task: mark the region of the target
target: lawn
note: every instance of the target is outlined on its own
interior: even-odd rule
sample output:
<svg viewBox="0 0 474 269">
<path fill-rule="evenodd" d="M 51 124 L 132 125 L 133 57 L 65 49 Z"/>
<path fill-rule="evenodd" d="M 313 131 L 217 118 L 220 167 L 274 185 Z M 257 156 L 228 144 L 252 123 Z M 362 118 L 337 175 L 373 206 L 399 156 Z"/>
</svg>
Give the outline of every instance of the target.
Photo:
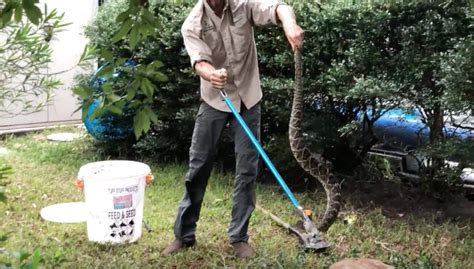
<svg viewBox="0 0 474 269">
<path fill-rule="evenodd" d="M 92 146 L 92 138 L 87 137 L 71 142 L 62 143 L 47 141 L 46 136 L 52 132 L 69 131 L 82 132 L 78 128 L 71 128 L 50 130 L 18 136 L 8 136 L 0 140 L 0 146 L 8 149 L 9 153 L 1 158 L 14 168 L 7 187 L 8 203 L 0 203 L 2 218 L 0 232 L 9 236 L 0 249 L 0 265 L 10 263 L 14 266 L 20 266 L 19 261 L 10 253 L 21 250 L 30 253 L 39 250 L 45 267 L 82 268 L 141 268 L 170 267 L 182 268 L 197 267 L 240 267 L 327 268 L 330 264 L 347 257 L 367 257 L 379 259 L 398 268 L 474 268 L 474 233 L 472 227 L 472 217 L 453 216 L 443 211 L 447 206 L 420 202 L 419 196 L 406 192 L 398 182 L 390 182 L 389 188 L 382 188 L 376 183 L 365 187 L 345 186 L 344 205 L 339 218 L 324 237 L 335 246 L 324 254 L 306 253 L 299 248 L 297 240 L 259 211 L 252 216 L 250 227 L 251 244 L 257 250 L 258 256 L 252 259 L 240 260 L 235 257 L 226 237 L 226 229 L 230 220 L 231 198 L 233 179 L 231 174 L 216 172 L 211 177 L 196 234 L 199 246 L 171 257 L 160 257 L 159 253 L 173 238 L 172 228 L 177 205 L 183 193 L 183 178 L 186 171 L 186 165 L 147 162 L 152 168 L 156 180 L 146 190 L 144 219 L 153 231 L 147 232 L 144 228 L 142 237 L 137 243 L 122 245 L 101 245 L 88 242 L 86 232 L 86 224 L 58 224 L 42 220 L 39 214 L 41 208 L 56 203 L 84 200 L 82 192 L 73 185 L 78 169 L 86 163 L 110 158 Z M 257 201 L 263 207 L 289 222 L 295 222 L 292 206 L 277 185 L 259 183 Z M 302 204 L 319 212 L 325 207 L 325 196 L 321 190 L 314 193 L 295 193 Z M 374 193 L 379 193 L 387 199 L 372 199 Z M 461 197 L 456 197 L 456 201 L 462 201 Z M 392 201 L 406 201 L 399 204 Z"/>
</svg>

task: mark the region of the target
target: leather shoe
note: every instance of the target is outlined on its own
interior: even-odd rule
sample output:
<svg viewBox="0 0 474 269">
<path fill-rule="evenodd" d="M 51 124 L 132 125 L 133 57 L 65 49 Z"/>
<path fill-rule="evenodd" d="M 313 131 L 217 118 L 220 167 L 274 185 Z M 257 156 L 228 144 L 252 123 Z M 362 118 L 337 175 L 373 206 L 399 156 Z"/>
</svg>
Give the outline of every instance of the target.
<svg viewBox="0 0 474 269">
<path fill-rule="evenodd" d="M 248 258 L 256 256 L 256 254 L 252 247 L 246 242 L 236 242 L 238 243 L 233 243 L 231 244 L 238 258 Z"/>
<path fill-rule="evenodd" d="M 161 256 L 169 256 L 176 253 L 181 250 L 187 248 L 194 246 L 196 243 L 196 241 L 186 242 L 176 239 L 161 252 Z"/>
</svg>

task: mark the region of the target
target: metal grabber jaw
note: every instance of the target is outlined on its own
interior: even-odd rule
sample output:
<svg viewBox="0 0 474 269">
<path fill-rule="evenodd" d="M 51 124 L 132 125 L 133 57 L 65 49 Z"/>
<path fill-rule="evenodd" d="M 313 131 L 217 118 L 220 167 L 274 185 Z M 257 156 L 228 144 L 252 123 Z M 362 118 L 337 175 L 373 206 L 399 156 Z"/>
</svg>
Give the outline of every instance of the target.
<svg viewBox="0 0 474 269">
<path fill-rule="evenodd" d="M 297 212 L 302 216 L 303 220 L 298 222 L 297 227 L 300 229 L 291 228 L 290 231 L 294 233 L 299 237 L 301 246 L 306 250 L 311 251 L 318 252 L 322 252 L 332 246 L 321 239 L 321 234 L 313 222 L 312 223 L 311 216 L 312 212 L 309 210 L 304 210 L 300 207 Z"/>
</svg>

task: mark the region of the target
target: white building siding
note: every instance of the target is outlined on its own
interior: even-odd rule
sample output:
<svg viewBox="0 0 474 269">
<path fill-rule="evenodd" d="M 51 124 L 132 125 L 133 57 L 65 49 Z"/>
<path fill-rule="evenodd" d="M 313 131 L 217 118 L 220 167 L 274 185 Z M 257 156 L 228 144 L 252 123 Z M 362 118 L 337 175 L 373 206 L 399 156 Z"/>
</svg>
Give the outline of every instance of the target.
<svg viewBox="0 0 474 269">
<path fill-rule="evenodd" d="M 48 10 L 57 9 L 59 13 L 65 13 L 64 21 L 71 24 L 66 27 L 64 31 L 57 34 L 50 44 L 53 50 L 53 62 L 50 66 L 48 72 L 53 73 L 68 70 L 76 65 L 82 53 L 87 41 L 83 34 L 83 28 L 91 19 L 97 11 L 99 0 L 42 0 L 42 5 L 46 2 Z M 62 81 L 63 85 L 55 91 L 53 101 L 43 111 L 27 115 L 22 115 L 11 118 L 0 118 L 0 132 L 7 132 L 16 129 L 34 128 L 39 127 L 67 123 L 80 122 L 81 116 L 80 112 L 73 113 L 78 107 L 77 100 L 73 95 L 71 89 L 74 76 L 81 71 L 77 67 L 69 71 L 58 75 L 57 78 Z"/>
</svg>

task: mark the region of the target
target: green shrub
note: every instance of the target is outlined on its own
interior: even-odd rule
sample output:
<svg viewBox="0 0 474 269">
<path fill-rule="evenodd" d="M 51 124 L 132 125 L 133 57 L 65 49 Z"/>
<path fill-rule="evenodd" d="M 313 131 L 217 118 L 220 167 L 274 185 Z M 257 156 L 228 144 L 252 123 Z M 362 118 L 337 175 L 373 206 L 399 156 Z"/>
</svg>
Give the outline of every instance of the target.
<svg viewBox="0 0 474 269">
<path fill-rule="evenodd" d="M 467 96 L 471 96 L 463 71 L 472 67 L 472 57 L 466 57 L 472 36 L 472 17 L 465 1 L 442 2 L 438 1 L 388 5 L 369 8 L 352 7 L 341 9 L 328 9 L 310 1 L 295 3 L 295 11 L 305 32 L 305 46 L 303 51 L 305 96 L 304 128 L 308 142 L 313 149 L 322 153 L 333 162 L 338 170 L 350 171 L 364 159 L 366 153 L 378 140 L 372 129 L 374 122 L 388 109 L 401 107 L 408 108 L 422 108 L 429 112 L 426 121 L 431 130 L 439 130 L 436 119 L 440 115 L 432 112 L 449 110 L 454 102 L 439 102 L 438 96 L 449 96 L 454 89 L 462 90 Z M 199 98 L 198 80 L 191 70 L 179 30 L 194 1 L 184 1 L 180 4 L 152 2 L 155 14 L 159 14 L 160 28 L 156 33 L 137 45 L 134 55 L 129 55 L 124 43 L 111 44 L 110 40 L 118 29 L 114 22 L 116 15 L 127 6 L 117 0 L 102 7 L 97 18 L 86 30 L 86 34 L 95 45 L 109 49 L 117 57 L 132 57 L 139 62 L 151 62 L 158 59 L 164 63 L 169 82 L 158 84 L 153 109 L 158 114 L 159 122 L 148 134 L 134 145 L 136 152 L 145 156 L 164 161 L 187 159 L 189 145 Z M 262 102 L 262 141 L 278 167 L 282 167 L 283 174 L 302 175 L 289 151 L 287 140 L 288 124 L 292 96 L 293 66 L 292 53 L 280 27 L 257 28 L 255 32 L 264 94 Z M 226 158 L 232 156 L 229 136 L 225 134 L 220 153 Z M 364 129 L 355 120 L 358 114 L 364 121 Z"/>
<path fill-rule="evenodd" d="M 110 2 L 102 6 L 93 22 L 85 28 L 85 33 L 92 44 L 112 52 L 115 58 L 130 57 L 137 63 L 149 63 L 159 59 L 164 64 L 165 68 L 162 72 L 168 77 L 168 81 L 164 83 L 152 81 L 158 89 L 155 93 L 152 108 L 157 114 L 159 119 L 159 124 L 153 126 L 146 136 L 133 145 L 136 153 L 160 160 L 182 160 L 187 156 L 192 129 L 199 96 L 199 89 L 198 82 L 190 67 L 189 60 L 184 50 L 182 39 L 179 29 L 187 14 L 192 6 L 191 2 L 180 5 L 171 5 L 156 1 L 152 3 L 152 9 L 158 16 L 160 27 L 153 35 L 138 43 L 133 55 L 131 55 L 126 43 L 122 41 L 115 43 L 109 42 L 119 29 L 119 25 L 115 22 L 115 18 L 128 7 L 127 2 L 122 0 Z"/>
<path fill-rule="evenodd" d="M 49 41 L 56 36 L 57 32 L 63 31 L 66 25 L 63 19 L 64 15 L 60 15 L 55 9 L 48 13 L 39 15 L 32 11 L 27 12 L 29 20 L 35 21 L 36 25 L 27 21 L 21 22 L 22 6 L 17 3 L 8 3 L 4 9 L 0 5 L 0 111 L 0 117 L 14 117 L 20 115 L 26 115 L 41 111 L 52 101 L 52 93 L 61 86 L 61 82 L 54 75 L 44 71 L 52 61 L 52 50 Z M 28 10 L 32 9 L 36 12 L 37 6 L 28 6 Z M 16 6 L 14 20 L 12 19 L 13 6 Z"/>
<path fill-rule="evenodd" d="M 139 154 L 152 157 L 159 160 L 183 160 L 187 159 L 191 136 L 194 124 L 194 118 L 198 108 L 199 98 L 199 81 L 192 71 L 189 59 L 184 48 L 180 28 L 193 4 L 188 2 L 181 5 L 174 5 L 159 3 L 154 8 L 154 12 L 159 15 L 161 28 L 158 34 L 146 42 L 136 55 L 140 57 L 161 59 L 165 65 L 169 81 L 160 88 L 155 97 L 154 108 L 158 115 L 160 123 L 154 126 L 151 132 L 147 135 L 134 146 Z"/>
<path fill-rule="evenodd" d="M 472 40 L 472 14 L 466 1 L 454 1 L 447 3 L 442 1 L 420 2 L 405 3 L 367 8 L 353 7 L 341 9 L 320 9 L 319 5 L 306 2 L 297 5 L 296 11 L 299 20 L 305 32 L 305 45 L 303 53 L 305 68 L 305 94 L 307 107 L 314 106 L 316 101 L 321 114 L 325 117 L 332 115 L 332 124 L 338 132 L 322 134 L 316 126 L 318 114 L 309 110 L 304 116 L 309 127 L 305 129 L 308 133 L 308 138 L 319 137 L 327 143 L 320 143 L 324 147 L 313 146 L 316 151 L 321 151 L 338 166 L 348 162 L 342 158 L 350 156 L 354 166 L 360 164 L 368 150 L 379 141 L 373 132 L 373 125 L 386 110 L 394 108 L 421 109 L 425 111 L 427 128 L 431 129 L 430 148 L 444 143 L 443 124 L 442 117 L 446 111 L 469 111 L 472 107 L 472 81 L 469 76 L 473 58 L 469 56 L 469 40 Z M 268 81 L 291 79 L 293 75 L 291 67 L 292 59 L 284 40 L 276 38 L 281 34 L 277 31 L 270 33 L 263 30 L 256 32 L 260 59 L 260 68 Z M 450 99 L 464 99 L 462 109 Z M 364 122 L 361 129 L 359 123 L 354 121 L 357 114 Z M 427 155 L 434 160 L 439 155 Z M 347 170 L 351 165 L 341 168 Z M 282 97 L 289 99 L 290 95 Z"/>
</svg>

